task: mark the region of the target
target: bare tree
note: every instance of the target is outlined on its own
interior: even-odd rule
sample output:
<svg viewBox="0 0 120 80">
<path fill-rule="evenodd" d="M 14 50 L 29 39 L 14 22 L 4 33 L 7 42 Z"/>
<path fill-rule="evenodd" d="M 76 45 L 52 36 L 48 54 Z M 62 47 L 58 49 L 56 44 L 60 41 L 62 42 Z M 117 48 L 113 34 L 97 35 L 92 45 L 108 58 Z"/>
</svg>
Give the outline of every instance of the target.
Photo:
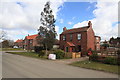
<svg viewBox="0 0 120 80">
<path fill-rule="evenodd" d="M 7 35 L 5 31 L 1 30 L 3 31 L 0 31 L 0 40 L 5 40 L 6 39 L 6 35 Z"/>
</svg>

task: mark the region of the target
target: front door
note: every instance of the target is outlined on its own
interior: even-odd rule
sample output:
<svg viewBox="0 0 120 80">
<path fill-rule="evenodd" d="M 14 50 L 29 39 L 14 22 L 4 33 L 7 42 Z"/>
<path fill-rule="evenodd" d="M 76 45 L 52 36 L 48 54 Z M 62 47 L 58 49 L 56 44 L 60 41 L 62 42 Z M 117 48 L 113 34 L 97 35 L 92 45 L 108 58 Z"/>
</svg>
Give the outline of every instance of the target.
<svg viewBox="0 0 120 80">
<path fill-rule="evenodd" d="M 66 46 L 65 51 L 68 52 L 69 50 L 68 46 L 67 48 Z"/>
<path fill-rule="evenodd" d="M 78 45 L 77 48 L 77 52 L 81 52 L 81 45 Z"/>
</svg>

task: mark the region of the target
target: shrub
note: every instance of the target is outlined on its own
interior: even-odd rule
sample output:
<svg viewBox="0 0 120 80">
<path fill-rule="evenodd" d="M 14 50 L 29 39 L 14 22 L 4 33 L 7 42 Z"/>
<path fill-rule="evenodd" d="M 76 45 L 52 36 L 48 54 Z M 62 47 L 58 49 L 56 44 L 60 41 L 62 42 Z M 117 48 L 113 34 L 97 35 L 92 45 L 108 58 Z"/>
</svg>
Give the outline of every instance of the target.
<svg viewBox="0 0 120 80">
<path fill-rule="evenodd" d="M 54 54 L 56 54 L 56 58 L 59 59 L 63 59 L 65 55 L 65 52 L 59 49 L 57 50 L 56 51 L 55 49 Z"/>
<path fill-rule="evenodd" d="M 98 54 L 94 53 L 90 56 L 89 55 L 89 60 L 94 61 L 98 61 Z"/>
<path fill-rule="evenodd" d="M 117 58 L 111 57 L 107 57 L 104 59 L 104 63 L 107 64 L 117 65 L 118 63 Z"/>
<path fill-rule="evenodd" d="M 40 57 L 42 57 L 46 54 L 45 53 L 44 51 L 39 51 L 41 52 L 37 55 Z"/>
<path fill-rule="evenodd" d="M 35 52 L 38 53 L 43 50 L 43 47 L 37 46 L 35 46 L 34 49 Z"/>
</svg>

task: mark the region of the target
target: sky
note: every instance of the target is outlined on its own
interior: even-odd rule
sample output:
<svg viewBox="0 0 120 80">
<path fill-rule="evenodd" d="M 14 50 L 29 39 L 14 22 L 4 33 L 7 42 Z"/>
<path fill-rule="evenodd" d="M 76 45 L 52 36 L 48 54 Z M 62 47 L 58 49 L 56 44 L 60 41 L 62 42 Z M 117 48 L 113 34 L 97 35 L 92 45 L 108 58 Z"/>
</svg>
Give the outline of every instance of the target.
<svg viewBox="0 0 120 80">
<path fill-rule="evenodd" d="M 110 1 L 110 0 L 105 2 L 105 0 L 104 1 L 104 2 L 100 0 L 97 0 L 93 2 L 85 1 L 87 2 L 79 1 L 81 0 L 75 2 L 71 1 L 72 2 L 65 0 L 50 0 L 51 4 L 51 8 L 53 11 L 54 16 L 55 14 L 56 24 L 55 22 L 56 27 L 55 27 L 57 34 L 58 34 L 57 39 L 59 39 L 59 34 L 62 33 L 63 29 L 63 27 L 66 27 L 68 29 L 76 28 L 85 26 L 89 23 L 87 22 L 90 21 L 92 22 L 92 26 L 96 36 L 100 36 L 102 40 L 109 40 L 109 38 L 113 37 L 117 37 L 118 35 L 118 1 Z M 40 15 L 41 11 L 43 11 L 44 6 L 47 0 L 35 0 L 37 1 L 31 0 L 2 0 L 0 4 L 0 30 L 4 30 L 7 34 L 8 39 L 10 39 L 15 41 L 18 39 L 24 39 L 28 34 L 31 35 L 39 33 L 37 31 L 40 25 Z"/>
</svg>

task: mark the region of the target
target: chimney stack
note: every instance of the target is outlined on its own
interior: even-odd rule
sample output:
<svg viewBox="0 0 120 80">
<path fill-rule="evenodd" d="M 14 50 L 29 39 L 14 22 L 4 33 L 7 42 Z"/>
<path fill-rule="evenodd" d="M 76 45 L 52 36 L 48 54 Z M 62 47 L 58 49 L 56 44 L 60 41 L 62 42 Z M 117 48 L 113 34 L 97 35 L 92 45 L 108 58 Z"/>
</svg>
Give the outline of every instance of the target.
<svg viewBox="0 0 120 80">
<path fill-rule="evenodd" d="M 92 24 L 90 20 L 88 23 L 89 28 L 90 27 L 92 27 Z"/>
<path fill-rule="evenodd" d="M 63 32 L 67 30 L 67 28 L 65 26 L 63 29 Z"/>
</svg>

